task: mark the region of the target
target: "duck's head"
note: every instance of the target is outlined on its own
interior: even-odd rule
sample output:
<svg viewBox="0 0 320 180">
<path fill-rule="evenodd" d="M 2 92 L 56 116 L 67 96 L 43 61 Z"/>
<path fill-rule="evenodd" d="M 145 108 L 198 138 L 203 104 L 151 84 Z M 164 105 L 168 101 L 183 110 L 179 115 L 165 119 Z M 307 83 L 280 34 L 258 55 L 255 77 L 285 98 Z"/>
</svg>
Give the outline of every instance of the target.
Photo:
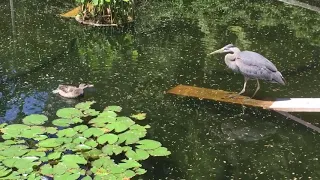
<svg viewBox="0 0 320 180">
<path fill-rule="evenodd" d="M 95 85 L 89 84 L 85 84 L 83 83 L 79 85 L 80 90 L 81 89 L 84 89 L 88 87 L 93 87 Z"/>
</svg>

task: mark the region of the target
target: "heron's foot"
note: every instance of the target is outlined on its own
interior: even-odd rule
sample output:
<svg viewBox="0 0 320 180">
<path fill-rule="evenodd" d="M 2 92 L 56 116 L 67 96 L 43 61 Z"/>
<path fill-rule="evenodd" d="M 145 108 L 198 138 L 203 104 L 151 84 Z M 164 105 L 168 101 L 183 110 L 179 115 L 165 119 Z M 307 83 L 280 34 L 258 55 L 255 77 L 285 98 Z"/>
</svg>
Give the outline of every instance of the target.
<svg viewBox="0 0 320 180">
<path fill-rule="evenodd" d="M 251 97 L 252 100 L 253 98 L 257 93 L 255 92 Z"/>
<path fill-rule="evenodd" d="M 238 94 L 240 95 L 244 93 L 245 91 L 245 89 L 242 89 Z"/>
<path fill-rule="evenodd" d="M 233 94 L 235 93 L 228 95 L 227 97 L 231 99 L 232 99 L 239 96 L 239 94 Z"/>
</svg>

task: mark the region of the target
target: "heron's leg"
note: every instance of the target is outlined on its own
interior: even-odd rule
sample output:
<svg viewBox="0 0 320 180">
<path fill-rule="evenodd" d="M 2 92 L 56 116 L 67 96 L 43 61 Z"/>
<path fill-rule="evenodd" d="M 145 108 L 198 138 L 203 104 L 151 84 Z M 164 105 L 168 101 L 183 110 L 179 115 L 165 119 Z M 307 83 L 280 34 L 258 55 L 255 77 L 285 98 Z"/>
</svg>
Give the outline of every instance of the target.
<svg viewBox="0 0 320 180">
<path fill-rule="evenodd" d="M 246 85 L 248 80 L 249 80 L 246 76 L 244 79 L 244 85 L 242 90 L 238 93 L 239 95 L 245 92 Z"/>
<path fill-rule="evenodd" d="M 257 87 L 252 97 L 250 98 L 253 98 L 256 94 L 257 92 L 260 88 L 260 84 L 258 78 L 257 80 Z"/>
</svg>

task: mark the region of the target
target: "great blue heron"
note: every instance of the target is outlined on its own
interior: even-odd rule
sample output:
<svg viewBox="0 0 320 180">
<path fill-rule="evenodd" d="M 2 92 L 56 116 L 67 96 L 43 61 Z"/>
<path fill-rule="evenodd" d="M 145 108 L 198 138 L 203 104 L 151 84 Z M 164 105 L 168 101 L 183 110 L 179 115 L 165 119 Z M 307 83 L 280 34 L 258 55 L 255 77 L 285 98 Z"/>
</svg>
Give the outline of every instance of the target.
<svg viewBox="0 0 320 180">
<path fill-rule="evenodd" d="M 257 87 L 252 97 L 254 97 L 260 88 L 259 79 L 267 81 L 274 83 L 279 83 L 285 86 L 285 80 L 282 75 L 277 69 L 274 64 L 267 59 L 261 55 L 255 52 L 249 51 L 242 51 L 238 48 L 232 44 L 228 44 L 222 48 L 211 53 L 208 55 L 219 53 L 227 53 L 225 56 L 225 62 L 228 67 L 237 73 L 241 73 L 244 77 L 244 85 L 243 89 L 238 93 L 241 94 L 245 92 L 246 85 L 248 80 L 257 80 Z"/>
</svg>

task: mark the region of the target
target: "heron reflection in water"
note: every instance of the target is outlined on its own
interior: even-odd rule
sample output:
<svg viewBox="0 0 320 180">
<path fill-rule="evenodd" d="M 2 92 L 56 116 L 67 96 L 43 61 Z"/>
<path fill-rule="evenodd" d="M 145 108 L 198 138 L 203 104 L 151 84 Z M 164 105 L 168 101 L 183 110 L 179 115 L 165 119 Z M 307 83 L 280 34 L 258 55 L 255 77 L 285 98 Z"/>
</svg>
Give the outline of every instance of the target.
<svg viewBox="0 0 320 180">
<path fill-rule="evenodd" d="M 228 44 L 222 48 L 211 53 L 209 55 L 220 53 L 227 53 L 225 56 L 225 62 L 228 67 L 234 72 L 242 74 L 244 77 L 244 84 L 243 89 L 238 93 L 241 94 L 245 92 L 246 85 L 248 80 L 257 80 L 257 87 L 252 97 L 254 97 L 260 88 L 259 80 L 264 80 L 273 83 L 277 83 L 285 85 L 285 80 L 282 75 L 277 69 L 274 64 L 267 59 L 261 55 L 255 52 L 249 51 L 242 51 L 238 48 L 232 44 Z"/>
</svg>

